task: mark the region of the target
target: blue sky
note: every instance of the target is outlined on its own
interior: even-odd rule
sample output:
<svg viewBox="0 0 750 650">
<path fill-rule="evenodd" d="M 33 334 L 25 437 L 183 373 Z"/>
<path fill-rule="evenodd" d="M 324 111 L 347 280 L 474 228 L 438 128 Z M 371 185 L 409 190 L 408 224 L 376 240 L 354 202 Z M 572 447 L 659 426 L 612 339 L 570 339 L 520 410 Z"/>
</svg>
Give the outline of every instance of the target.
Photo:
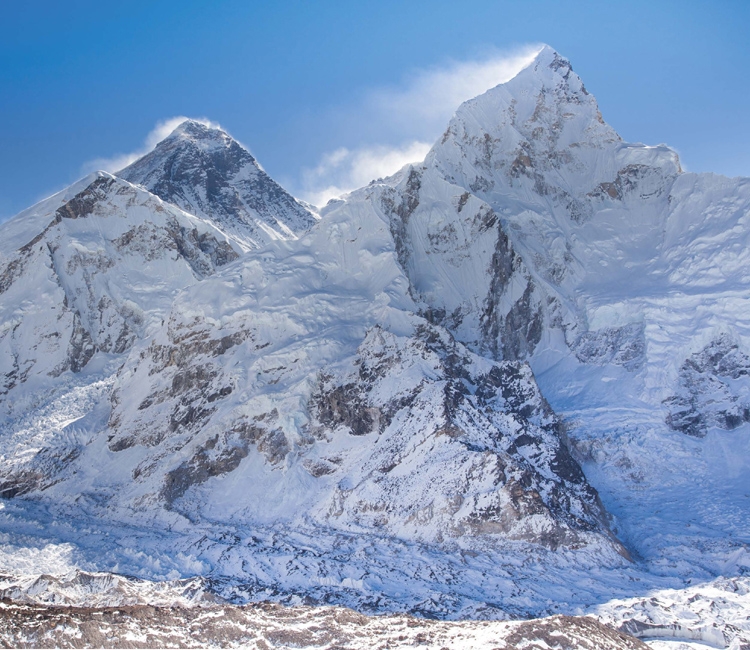
<svg viewBox="0 0 750 650">
<path fill-rule="evenodd" d="M 627 140 L 674 145 L 689 170 L 750 176 L 750 3 L 745 0 L 592 2 L 501 1 L 297 2 L 213 1 L 44 2 L 28 0 L 0 5 L 0 220 L 74 181 L 98 163 L 114 165 L 122 156 L 143 150 L 157 125 L 176 116 L 208 117 L 248 146 L 271 175 L 297 194 L 311 198 L 331 184 L 345 188 L 371 171 L 418 154 L 441 132 L 462 92 L 490 84 L 534 44 L 547 43 L 567 57 L 599 103 L 604 117 Z"/>
</svg>

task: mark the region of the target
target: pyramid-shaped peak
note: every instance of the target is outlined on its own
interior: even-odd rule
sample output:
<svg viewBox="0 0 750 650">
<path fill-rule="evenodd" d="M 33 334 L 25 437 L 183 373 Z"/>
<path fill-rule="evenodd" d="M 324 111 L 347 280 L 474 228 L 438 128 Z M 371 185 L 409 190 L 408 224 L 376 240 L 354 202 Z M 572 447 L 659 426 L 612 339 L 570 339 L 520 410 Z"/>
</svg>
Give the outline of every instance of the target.
<svg viewBox="0 0 750 650">
<path fill-rule="evenodd" d="M 614 152 L 621 142 L 620 136 L 603 120 L 595 98 L 589 93 L 567 59 L 545 44 L 515 77 L 462 104 L 458 109 L 443 136 L 427 156 L 425 164 L 438 166 L 448 178 L 464 179 L 466 186 L 482 186 L 498 188 L 508 185 L 516 186 L 528 179 L 530 183 L 539 183 L 543 175 L 548 186 L 557 188 L 558 179 L 565 178 L 559 192 L 567 192 L 569 186 L 588 186 L 597 158 L 586 153 L 593 150 Z M 489 173 L 477 182 L 479 166 Z"/>
<path fill-rule="evenodd" d="M 449 126 L 446 137 L 468 129 L 476 134 L 485 133 L 503 142 L 503 146 L 513 151 L 524 142 L 538 140 L 543 134 L 556 147 L 584 141 L 617 142 L 621 139 L 603 120 L 594 97 L 588 93 L 581 79 L 573 70 L 569 60 L 548 45 L 543 45 L 525 67 L 509 80 L 462 104 L 458 109 Z"/>
<path fill-rule="evenodd" d="M 477 122 L 477 128 L 492 131 L 509 124 L 522 133 L 523 138 L 532 137 L 532 131 L 540 125 L 557 130 L 574 117 L 583 133 L 578 134 L 582 137 L 590 124 L 594 129 L 588 134 L 609 141 L 619 141 L 619 136 L 609 127 L 604 124 L 595 99 L 587 90 L 579 76 L 573 71 L 570 61 L 548 45 L 544 45 L 522 70 L 509 80 L 462 104 L 458 109 L 451 124 L 455 127 L 455 120 Z"/>
<path fill-rule="evenodd" d="M 196 216 L 206 219 L 237 238 L 250 248 L 256 248 L 273 239 L 287 239 L 299 236 L 315 223 L 316 217 L 264 172 L 250 152 L 220 128 L 204 121 L 189 119 L 183 121 L 151 151 L 116 174 L 121 178 L 144 187 L 161 198 Z"/>
<path fill-rule="evenodd" d="M 248 151 L 221 128 L 206 121 L 187 119 L 180 123 L 148 153 L 127 167 L 117 172 L 117 175 L 131 182 L 150 186 L 149 178 L 157 177 L 161 181 L 165 173 L 167 178 L 174 173 L 174 166 L 182 164 L 195 168 L 231 170 L 236 173 L 243 166 L 258 168 L 257 162 Z"/>
<path fill-rule="evenodd" d="M 570 66 L 569 60 L 563 56 L 550 46 L 546 44 L 544 44 L 539 51 L 534 59 L 534 62 L 541 65 L 546 65 L 555 69 L 565 65 Z"/>
</svg>

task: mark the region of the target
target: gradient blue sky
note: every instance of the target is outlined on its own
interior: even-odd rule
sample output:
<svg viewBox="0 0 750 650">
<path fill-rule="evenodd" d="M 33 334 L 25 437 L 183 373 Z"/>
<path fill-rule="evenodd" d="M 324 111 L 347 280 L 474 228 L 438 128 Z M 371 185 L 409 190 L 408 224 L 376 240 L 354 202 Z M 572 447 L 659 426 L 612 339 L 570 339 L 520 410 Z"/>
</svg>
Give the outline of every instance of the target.
<svg viewBox="0 0 750 650">
<path fill-rule="evenodd" d="M 0 220 L 76 180 L 97 161 L 144 149 L 146 138 L 158 122 L 180 115 L 211 118 L 249 147 L 269 173 L 298 195 L 318 189 L 330 170 L 344 176 L 334 182 L 346 183 L 347 166 L 392 154 L 407 155 L 438 136 L 451 111 L 435 99 L 441 84 L 469 74 L 535 43 L 547 43 L 567 57 L 599 103 L 604 117 L 627 140 L 674 145 L 689 170 L 750 176 L 750 4 L 747 0 L 590 2 L 416 1 L 344 2 L 162 1 L 93 2 L 69 0 L 61 2 L 27 0 L 0 4 Z M 420 103 L 435 110 L 426 117 L 414 106 Z"/>
</svg>

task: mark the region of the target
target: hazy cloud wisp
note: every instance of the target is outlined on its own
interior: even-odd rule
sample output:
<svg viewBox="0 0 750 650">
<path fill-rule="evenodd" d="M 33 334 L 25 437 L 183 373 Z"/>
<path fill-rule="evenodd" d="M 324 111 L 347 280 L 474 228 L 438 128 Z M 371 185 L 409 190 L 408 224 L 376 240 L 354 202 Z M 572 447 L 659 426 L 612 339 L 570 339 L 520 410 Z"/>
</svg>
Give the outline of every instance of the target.
<svg viewBox="0 0 750 650">
<path fill-rule="evenodd" d="M 371 180 L 393 174 L 406 164 L 422 161 L 433 143 L 445 128 L 452 115 L 461 103 L 509 80 L 530 63 L 539 51 L 539 45 L 525 47 L 513 52 L 495 53 L 476 60 L 458 62 L 415 72 L 399 87 L 375 89 L 366 94 L 361 101 L 348 109 L 350 125 L 359 122 L 372 139 L 379 140 L 379 144 L 365 144 L 355 147 L 340 147 L 323 155 L 316 167 L 303 169 L 300 196 L 311 203 L 322 206 L 330 199 L 367 184 Z"/>
<path fill-rule="evenodd" d="M 304 199 L 317 206 L 323 206 L 331 199 L 363 186 L 375 179 L 391 175 L 405 165 L 423 160 L 432 145 L 426 142 L 414 141 L 401 146 L 391 147 L 380 145 L 352 150 L 342 147 L 324 155 L 318 165 L 313 169 L 303 169 L 303 184 L 307 189 Z"/>
<path fill-rule="evenodd" d="M 113 173 L 122 169 L 149 152 L 161 141 L 167 137 L 177 126 L 186 120 L 191 119 L 213 128 L 221 128 L 218 124 L 205 118 L 190 118 L 183 116 L 175 116 L 158 122 L 147 136 L 142 147 L 130 153 L 116 154 L 110 157 L 98 158 L 88 161 L 83 165 L 81 170 L 84 175 L 92 172 L 101 170 Z"/>
</svg>

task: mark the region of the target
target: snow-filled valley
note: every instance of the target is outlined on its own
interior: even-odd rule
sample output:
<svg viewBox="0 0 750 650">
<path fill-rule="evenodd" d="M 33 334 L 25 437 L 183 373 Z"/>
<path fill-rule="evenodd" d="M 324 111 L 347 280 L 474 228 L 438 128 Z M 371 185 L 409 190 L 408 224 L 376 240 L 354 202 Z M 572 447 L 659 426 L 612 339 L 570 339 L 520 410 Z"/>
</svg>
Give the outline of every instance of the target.
<svg viewBox="0 0 750 650">
<path fill-rule="evenodd" d="M 146 605 L 208 608 L 271 601 L 290 606 L 344 605 L 360 612 L 468 621 L 587 615 L 658 648 L 750 648 L 750 179 L 683 172 L 674 150 L 622 142 L 565 58 L 545 46 L 515 78 L 462 105 L 425 159 L 317 209 L 292 198 L 226 133 L 190 120 L 121 173 L 96 173 L 0 225 L 0 594 L 10 608 L 43 604 L 98 608 Z"/>
</svg>

